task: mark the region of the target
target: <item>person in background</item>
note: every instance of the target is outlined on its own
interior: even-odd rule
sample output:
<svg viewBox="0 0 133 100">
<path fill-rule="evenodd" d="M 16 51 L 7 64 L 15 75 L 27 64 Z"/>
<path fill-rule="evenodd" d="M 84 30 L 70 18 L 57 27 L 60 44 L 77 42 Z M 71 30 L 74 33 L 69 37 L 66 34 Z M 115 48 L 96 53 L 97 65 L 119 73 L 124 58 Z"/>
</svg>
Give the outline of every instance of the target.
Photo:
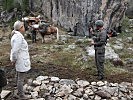
<svg viewBox="0 0 133 100">
<path fill-rule="evenodd" d="M 37 28 L 39 28 L 39 25 L 34 22 L 33 21 L 31 27 L 31 31 L 32 35 L 31 33 L 32 41 L 32 43 L 36 43 L 36 38 L 37 32 Z"/>
<path fill-rule="evenodd" d="M 93 33 L 93 40 L 91 44 L 94 45 L 95 53 L 95 59 L 97 70 L 97 74 L 96 75 L 98 76 L 97 79 L 100 80 L 104 79 L 104 68 L 105 54 L 105 46 L 107 41 L 106 37 L 107 39 L 107 34 L 105 29 L 103 28 L 104 24 L 105 23 L 101 20 L 97 20 L 95 23 L 96 28 Z"/>
<path fill-rule="evenodd" d="M 17 98 L 20 100 L 27 100 L 28 98 L 25 94 L 23 89 L 24 79 L 25 75 L 26 77 L 26 72 L 27 72 L 31 69 L 31 65 L 30 58 L 28 50 L 28 45 L 25 39 L 24 38 L 23 34 L 25 31 L 24 25 L 23 22 L 19 21 L 16 21 L 14 24 L 14 30 L 12 31 L 11 44 L 11 49 L 10 58 L 12 66 L 15 66 L 17 75 L 17 86 L 18 92 L 16 96 L 14 97 Z"/>
</svg>

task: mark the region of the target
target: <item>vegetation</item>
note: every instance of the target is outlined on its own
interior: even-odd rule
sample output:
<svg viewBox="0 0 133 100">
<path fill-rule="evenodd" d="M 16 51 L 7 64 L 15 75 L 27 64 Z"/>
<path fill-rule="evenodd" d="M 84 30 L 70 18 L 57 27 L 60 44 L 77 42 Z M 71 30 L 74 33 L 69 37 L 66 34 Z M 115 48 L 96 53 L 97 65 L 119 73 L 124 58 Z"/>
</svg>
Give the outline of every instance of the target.
<svg viewBox="0 0 133 100">
<path fill-rule="evenodd" d="M 15 8 L 16 8 L 20 11 L 28 11 L 29 7 L 29 0 L 22 0 L 22 3 L 21 1 L 11 0 L 3 0 L 3 6 L 4 10 L 11 11 Z"/>
<path fill-rule="evenodd" d="M 3 0 L 3 6 L 4 10 L 10 11 L 11 10 L 14 8 L 14 0 Z"/>
</svg>

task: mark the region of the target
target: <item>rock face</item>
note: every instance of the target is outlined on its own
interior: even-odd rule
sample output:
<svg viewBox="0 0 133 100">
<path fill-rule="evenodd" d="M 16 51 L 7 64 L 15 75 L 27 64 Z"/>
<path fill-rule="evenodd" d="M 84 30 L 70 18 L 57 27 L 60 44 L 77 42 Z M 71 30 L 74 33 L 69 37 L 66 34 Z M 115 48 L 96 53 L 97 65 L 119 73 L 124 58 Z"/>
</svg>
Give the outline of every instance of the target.
<svg viewBox="0 0 133 100">
<path fill-rule="evenodd" d="M 94 26 L 94 22 L 98 19 L 103 19 L 105 23 L 105 28 L 112 28 L 117 27 L 119 26 L 127 8 L 127 3 L 128 1 L 132 3 L 132 0 L 26 0 L 28 6 L 29 4 L 28 11 L 30 8 L 30 11 L 34 12 L 41 13 L 47 18 L 53 21 L 57 25 L 66 29 L 69 31 L 74 31 L 74 27 L 76 27 L 76 35 L 89 35 L 88 28 L 90 26 Z M 22 2 L 26 5 L 23 0 L 14 0 L 14 2 L 18 2 L 21 6 Z M 132 7 L 129 7 L 129 13 L 132 12 Z M 1 3 L 4 0 L 0 0 Z M 130 10 L 131 8 L 131 12 Z"/>
<path fill-rule="evenodd" d="M 43 14 L 50 19 L 56 24 L 62 27 L 63 27 L 69 31 L 73 31 L 74 26 L 77 25 L 77 34 L 84 35 L 88 35 L 88 26 L 90 26 L 90 24 L 94 24 L 94 22 L 98 19 L 103 19 L 105 22 L 105 27 L 111 27 L 111 28 L 119 26 L 120 22 L 124 15 L 127 8 L 127 1 L 129 0 L 36 0 L 34 3 L 34 7 L 41 7 Z"/>
<path fill-rule="evenodd" d="M 129 18 L 133 19 L 133 0 L 129 0 L 128 8 L 127 9 L 126 14 Z"/>
</svg>

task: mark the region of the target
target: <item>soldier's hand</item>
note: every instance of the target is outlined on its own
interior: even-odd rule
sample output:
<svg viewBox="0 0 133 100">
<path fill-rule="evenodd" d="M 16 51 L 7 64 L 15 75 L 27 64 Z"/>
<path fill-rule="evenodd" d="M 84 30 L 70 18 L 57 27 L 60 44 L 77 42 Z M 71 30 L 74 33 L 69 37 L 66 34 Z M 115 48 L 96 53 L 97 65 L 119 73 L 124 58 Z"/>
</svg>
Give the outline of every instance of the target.
<svg viewBox="0 0 133 100">
<path fill-rule="evenodd" d="M 94 45 L 95 44 L 93 40 L 90 42 L 90 46 Z"/>
</svg>

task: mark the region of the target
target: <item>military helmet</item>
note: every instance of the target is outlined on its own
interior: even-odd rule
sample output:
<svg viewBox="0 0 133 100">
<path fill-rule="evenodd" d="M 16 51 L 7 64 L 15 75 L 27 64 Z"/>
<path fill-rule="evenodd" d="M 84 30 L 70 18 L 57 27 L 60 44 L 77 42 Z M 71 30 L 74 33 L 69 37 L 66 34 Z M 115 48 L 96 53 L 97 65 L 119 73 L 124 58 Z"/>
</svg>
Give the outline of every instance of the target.
<svg viewBox="0 0 133 100">
<path fill-rule="evenodd" d="M 102 27 L 104 24 L 103 20 L 97 20 L 95 23 L 96 26 L 98 26 Z"/>
</svg>

